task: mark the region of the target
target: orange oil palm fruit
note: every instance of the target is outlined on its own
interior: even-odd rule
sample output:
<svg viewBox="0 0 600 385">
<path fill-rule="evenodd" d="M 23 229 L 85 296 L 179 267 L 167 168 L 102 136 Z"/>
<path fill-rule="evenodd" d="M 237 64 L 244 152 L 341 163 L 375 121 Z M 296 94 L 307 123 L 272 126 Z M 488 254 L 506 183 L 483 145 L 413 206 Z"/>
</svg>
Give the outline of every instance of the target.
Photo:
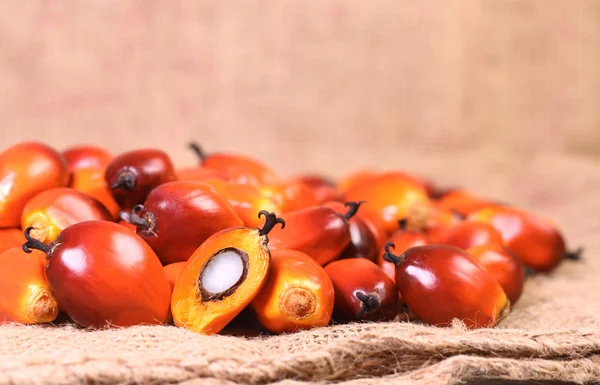
<svg viewBox="0 0 600 385">
<path fill-rule="evenodd" d="M 268 248 L 269 232 L 278 224 L 285 227 L 285 222 L 274 214 L 262 211 L 259 215 L 267 217 L 262 229 L 239 227 L 223 230 L 215 234 L 205 241 L 191 256 L 184 267 L 176 282 L 171 299 L 171 310 L 175 324 L 199 333 L 208 334 L 218 333 L 244 309 L 253 300 L 263 287 L 269 270 L 271 256 Z"/>
<path fill-rule="evenodd" d="M 190 143 L 190 148 L 195 152 L 199 159 L 202 168 L 213 170 L 223 179 L 237 183 L 257 186 L 265 184 L 275 184 L 280 182 L 279 178 L 271 168 L 257 159 L 238 154 L 228 153 L 214 153 L 206 154 L 197 143 Z"/>
<path fill-rule="evenodd" d="M 46 261 L 44 252 L 36 251 L 30 254 L 25 253 L 21 247 L 13 247 L 0 253 L 0 324 L 12 322 L 28 324 L 50 323 L 58 317 L 59 309 L 56 300 L 50 290 L 45 271 Z"/>
<path fill-rule="evenodd" d="M 270 241 L 269 246 L 270 250 L 289 249 L 303 252 L 316 260 L 319 264 L 323 265 L 340 257 L 344 249 L 349 245 L 351 240 L 349 226 L 349 221 L 356 213 L 362 202 L 348 202 L 349 209 L 345 215 L 329 207 L 317 206 L 288 213 L 286 217 L 286 229 L 274 229 L 269 236 Z"/>
<path fill-rule="evenodd" d="M 346 193 L 346 200 L 355 201 L 363 200 L 367 202 L 361 210 L 379 216 L 385 224 L 387 230 L 390 234 L 398 228 L 397 222 L 408 217 L 412 210 L 416 210 L 421 207 L 429 207 L 431 204 L 429 200 L 427 192 L 424 186 L 412 177 L 400 172 L 388 172 L 369 179 L 367 183 L 358 184 L 350 188 Z"/>
<path fill-rule="evenodd" d="M 342 178 L 337 182 L 337 186 L 340 191 L 345 194 L 349 190 L 356 187 L 366 184 L 369 180 L 375 178 L 381 173 L 373 170 L 363 169 L 365 170 L 361 170 L 355 171 L 347 175 Z"/>
<path fill-rule="evenodd" d="M 69 178 L 67 163 L 62 155 L 52 148 L 40 143 L 32 142 L 26 142 L 12 146 L 0 153 L 0 228 L 13 227 L 19 227 L 23 208 L 33 196 L 47 189 L 66 186 Z"/>
<path fill-rule="evenodd" d="M 227 200 L 231 205 L 236 213 L 247 227 L 260 227 L 263 221 L 257 215 L 258 212 L 264 210 L 270 212 L 281 212 L 281 209 L 270 199 L 261 194 L 259 191 L 252 186 L 247 184 L 239 184 L 216 179 L 210 179 L 203 182 L 213 187 L 217 193 Z"/>
<path fill-rule="evenodd" d="M 77 169 L 72 172 L 71 182 L 69 187 L 84 193 L 96 199 L 105 206 L 115 219 L 121 209 L 113 197 L 111 189 L 108 187 L 104 178 L 104 169 L 98 168 L 84 168 L 80 169 Z"/>
<path fill-rule="evenodd" d="M 494 205 L 472 212 L 468 219 L 472 221 L 487 223 L 493 226 L 502 236 L 505 245 L 525 266 L 537 271 L 549 271 L 553 269 L 565 258 L 579 258 L 581 250 L 574 252 L 567 252 L 564 238 L 556 226 L 546 219 L 533 213 L 513 207 L 498 205 Z"/>
<path fill-rule="evenodd" d="M 259 191 L 278 205 L 284 213 L 295 211 L 314 206 L 320 204 L 314 192 L 302 182 L 293 180 L 282 183 L 274 184 L 264 184 L 259 187 Z"/>
<path fill-rule="evenodd" d="M 169 283 L 172 291 L 178 278 L 182 271 L 185 266 L 186 262 L 174 262 L 176 263 L 172 263 L 165 266 L 164 267 L 165 274 Z"/>
<path fill-rule="evenodd" d="M 9 228 L 5 229 L 0 229 L 0 253 L 7 249 L 20 246 L 24 243 L 24 237 L 23 233 L 20 229 L 14 228 Z"/>
<path fill-rule="evenodd" d="M 298 251 L 285 249 L 273 251 L 270 271 L 264 287 L 252 302 L 252 306 L 260 323 L 266 329 L 273 333 L 293 332 L 299 330 L 325 326 L 329 324 L 334 306 L 335 294 L 334 288 L 331 280 L 321 265 L 308 255 Z"/>
<path fill-rule="evenodd" d="M 43 243 L 49 243 L 54 241 L 60 232 L 68 227 L 77 223 L 94 220 L 113 221 L 114 219 L 105 207 L 100 202 L 86 194 L 71 188 L 53 188 L 40 193 L 32 198 L 27 204 L 23 211 L 21 223 L 23 229 L 31 226 L 35 229 L 30 232 L 31 237 Z"/>
</svg>

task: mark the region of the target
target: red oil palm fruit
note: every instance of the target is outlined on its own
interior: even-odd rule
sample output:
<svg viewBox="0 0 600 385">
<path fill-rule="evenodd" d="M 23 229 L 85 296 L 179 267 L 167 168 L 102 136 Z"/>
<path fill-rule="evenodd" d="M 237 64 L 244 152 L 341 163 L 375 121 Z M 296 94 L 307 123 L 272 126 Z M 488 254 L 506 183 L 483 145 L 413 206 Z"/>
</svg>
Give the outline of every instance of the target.
<svg viewBox="0 0 600 385">
<path fill-rule="evenodd" d="M 518 301 L 523 291 L 525 278 L 524 269 L 520 261 L 503 246 L 496 244 L 488 244 L 474 247 L 466 250 L 471 256 L 473 256 L 481 268 L 498 281 L 502 287 L 512 306 Z"/>
<path fill-rule="evenodd" d="M 257 186 L 265 184 L 277 184 L 280 180 L 273 170 L 263 163 L 256 159 L 243 155 L 228 153 L 216 153 L 206 154 L 197 143 L 191 143 L 190 147 L 197 155 L 200 161 L 202 168 L 216 171 L 222 179 L 242 184 L 249 184 Z"/>
<path fill-rule="evenodd" d="M 487 223 L 466 220 L 449 225 L 440 227 L 434 231 L 428 232 L 428 244 L 443 244 L 457 247 L 465 250 L 473 247 L 490 244 L 503 245 L 503 239 L 500 233 L 491 225 Z"/>
<path fill-rule="evenodd" d="M 452 189 L 441 196 L 435 203 L 437 207 L 454 212 L 466 217 L 473 212 L 487 206 L 491 203 L 490 201 L 464 189 Z"/>
<path fill-rule="evenodd" d="M 106 167 L 105 178 L 107 185 L 111 188 L 114 198 L 122 209 L 129 210 L 134 206 L 143 203 L 151 191 L 159 185 L 176 180 L 177 176 L 172 163 L 168 155 L 162 151 L 153 149 L 142 149 L 124 153 L 114 158 L 111 163 Z"/>
<path fill-rule="evenodd" d="M 361 203 L 357 202 L 349 202 L 345 204 L 350 207 L 348 212 L 344 215 L 329 207 L 319 206 L 288 213 L 286 217 L 286 229 L 274 229 L 269 236 L 270 240 L 269 246 L 271 250 L 288 249 L 300 251 L 314 258 L 319 264 L 324 265 L 333 260 L 337 259 L 350 242 L 349 221 L 357 211 Z"/>
<path fill-rule="evenodd" d="M 565 257 L 572 258 L 579 258 L 581 251 L 567 252 L 564 239 L 559 230 L 549 221 L 539 216 L 521 209 L 505 206 L 497 205 L 483 208 L 472 213 L 467 219 L 490 224 L 499 231 L 507 248 L 526 266 L 536 271 L 549 271 L 556 267 Z"/>
<path fill-rule="evenodd" d="M 343 202 L 344 195 L 336 186 L 335 182 L 323 176 L 317 175 L 305 175 L 294 179 L 294 181 L 301 183 L 312 191 L 314 196 L 319 204 L 322 204 L 331 201 Z"/>
<path fill-rule="evenodd" d="M 389 242 L 395 244 L 395 251 L 399 254 L 413 247 L 428 245 L 427 237 L 422 231 L 410 230 L 406 228 L 406 221 L 400 221 L 398 230 L 392 234 L 388 241 Z M 385 245 L 383 245 L 377 255 L 376 263 L 386 274 L 391 279 L 395 282 L 396 276 L 396 265 L 392 262 L 388 261 L 384 256 L 386 253 Z"/>
<path fill-rule="evenodd" d="M 355 215 L 348 220 L 349 229 L 351 241 L 343 251 L 340 257 L 341 259 L 354 258 L 363 258 L 374 261 L 379 251 L 379 246 L 377 237 L 373 230 L 374 226 L 369 226 L 367 222 L 357 215 Z M 329 207 L 341 213 L 346 210 L 344 204 L 339 202 L 328 202 L 323 205 Z"/>
<path fill-rule="evenodd" d="M 128 326 L 142 324 L 159 324 L 167 321 L 171 291 L 162 266 L 155 253 L 142 239 L 124 227 L 113 222 L 101 221 L 90 221 L 72 225 L 61 232 L 53 243 L 46 245 L 34 239 L 29 234 L 34 229 L 30 227 L 25 230 L 27 241 L 22 248 L 27 252 L 36 249 L 46 253 L 47 263 L 46 272 L 52 293 L 56 299 L 61 310 L 80 326 L 100 328 L 111 325 L 120 326 Z"/>
<path fill-rule="evenodd" d="M 218 194 L 214 188 L 204 183 L 191 181 L 176 181 L 160 185 L 149 194 L 144 205 L 135 206 L 130 213 L 123 211 L 120 215 L 122 219 L 137 226 L 137 232 L 152 248 L 156 252 L 163 264 L 186 261 L 203 242 L 218 231 L 229 228 L 242 226 L 243 222 L 225 198 Z"/>
<path fill-rule="evenodd" d="M 493 327 L 510 311 L 510 304 L 500 284 L 477 264 L 473 257 L 463 250 L 455 247 L 443 245 L 430 245 L 410 248 L 399 256 L 392 253 L 393 244 L 389 243 L 386 247 L 385 258 L 396 265 L 396 285 L 407 306 L 419 319 L 427 324 L 439 326 L 449 326 L 454 318 L 461 320 L 470 328 Z"/>
<path fill-rule="evenodd" d="M 332 280 L 335 290 L 335 303 L 333 315 L 333 320 L 337 322 L 366 321 L 391 321 L 398 315 L 398 295 L 395 283 L 374 263 L 365 259 L 347 259 L 330 262 L 324 269 Z"/>
<path fill-rule="evenodd" d="M 69 173 L 66 162 L 63 156 L 55 150 L 41 143 L 27 142 L 12 146 L 0 153 L 0 228 L 19 227 L 23 208 L 30 199 L 37 194 L 47 189 L 66 186 L 69 178 Z"/>
</svg>

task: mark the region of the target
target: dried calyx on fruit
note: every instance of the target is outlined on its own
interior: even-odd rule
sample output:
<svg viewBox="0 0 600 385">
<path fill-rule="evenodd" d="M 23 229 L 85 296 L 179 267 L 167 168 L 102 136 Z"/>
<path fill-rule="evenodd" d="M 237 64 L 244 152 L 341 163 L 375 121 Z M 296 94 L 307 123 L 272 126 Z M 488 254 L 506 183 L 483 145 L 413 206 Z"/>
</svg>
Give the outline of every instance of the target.
<svg viewBox="0 0 600 385">
<path fill-rule="evenodd" d="M 266 219 L 262 229 L 242 227 L 223 230 L 215 234 L 205 241 L 192 255 L 178 278 L 173 291 L 171 309 L 175 324 L 200 333 L 210 334 L 219 332 L 256 297 L 265 282 L 271 258 L 268 247 L 268 235 L 275 226 L 285 227 L 285 221 L 272 213 L 261 211 L 258 216 Z"/>
</svg>

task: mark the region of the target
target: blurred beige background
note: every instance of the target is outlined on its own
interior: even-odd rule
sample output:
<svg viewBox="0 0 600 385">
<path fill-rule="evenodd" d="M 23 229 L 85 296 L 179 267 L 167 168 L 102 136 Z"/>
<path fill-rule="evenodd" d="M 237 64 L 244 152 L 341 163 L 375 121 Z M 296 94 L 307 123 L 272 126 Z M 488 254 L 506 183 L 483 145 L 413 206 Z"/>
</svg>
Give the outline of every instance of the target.
<svg viewBox="0 0 600 385">
<path fill-rule="evenodd" d="M 116 152 L 139 146 L 159 146 L 169 151 L 180 165 L 195 161 L 183 145 L 194 137 L 208 150 L 233 150 L 252 153 L 285 174 L 317 169 L 335 175 L 363 166 L 401 167 L 458 181 L 469 167 L 476 169 L 481 161 L 500 165 L 517 155 L 544 173 L 548 158 L 559 152 L 600 159 L 600 2 L 595 0 L 459 0 L 437 1 L 281 0 L 228 2 L 198 1 L 71 1 L 0 1 L 0 144 L 2 148 L 21 140 L 38 138 L 59 147 L 88 142 L 103 144 Z"/>
</svg>

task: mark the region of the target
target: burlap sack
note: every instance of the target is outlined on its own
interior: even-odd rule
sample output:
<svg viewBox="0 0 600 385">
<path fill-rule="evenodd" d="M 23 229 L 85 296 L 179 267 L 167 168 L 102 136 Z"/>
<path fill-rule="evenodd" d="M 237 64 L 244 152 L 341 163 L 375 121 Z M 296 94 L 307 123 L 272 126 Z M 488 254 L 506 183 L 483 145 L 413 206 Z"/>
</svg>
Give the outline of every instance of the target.
<svg viewBox="0 0 600 385">
<path fill-rule="evenodd" d="M 492 162 L 483 157 L 481 162 L 473 163 L 475 158 L 433 156 L 422 166 L 431 173 L 446 162 L 466 170 L 469 163 L 478 167 L 462 174 L 467 184 L 480 180 L 479 190 L 552 216 L 565 229 L 570 245 L 586 247 L 584 259 L 578 262 L 568 261 L 550 275 L 536 276 L 527 282 L 525 294 L 507 319 L 496 329 L 467 331 L 457 322 L 453 328 L 438 328 L 406 323 L 357 324 L 317 329 L 289 335 L 253 337 L 197 335 L 175 327 L 141 327 L 100 331 L 87 331 L 74 328 L 8 326 L 0 327 L 0 384 L 136 384 L 140 383 L 163 384 L 289 384 L 335 382 L 351 384 L 399 383 L 440 384 L 489 379 L 558 380 L 585 383 L 600 380 L 600 282 L 598 278 L 600 247 L 597 192 L 600 187 L 600 168 L 598 164 L 581 158 L 542 154 L 534 158 L 506 157 L 503 163 Z"/>
<path fill-rule="evenodd" d="M 446 183 L 461 184 L 481 193 L 527 207 L 554 218 L 565 231 L 572 246 L 586 246 L 584 261 L 567 262 L 550 275 L 530 279 L 523 297 L 506 321 L 494 330 L 441 329 L 397 323 L 339 326 L 285 336 L 254 338 L 195 335 L 173 327 L 150 327 L 90 332 L 72 328 L 0 326 L 0 384 L 205 384 L 335 382 L 358 384 L 397 382 L 430 384 L 489 379 L 593 381 L 600 378 L 600 281 L 598 199 L 600 189 L 599 136 L 600 54 L 599 4 L 597 0 L 533 0 L 361 1 L 281 0 L 154 2 L 67 0 L 55 4 L 39 1 L 0 1 L 0 140 L 2 147 L 21 140 L 40 139 L 60 148 L 83 142 L 100 144 L 118 152 L 135 147 L 158 146 L 167 150 L 179 164 L 194 161 L 182 144 L 195 137 L 209 150 L 248 151 L 287 175 L 314 169 L 336 176 L 360 167 L 407 168 Z"/>
</svg>

